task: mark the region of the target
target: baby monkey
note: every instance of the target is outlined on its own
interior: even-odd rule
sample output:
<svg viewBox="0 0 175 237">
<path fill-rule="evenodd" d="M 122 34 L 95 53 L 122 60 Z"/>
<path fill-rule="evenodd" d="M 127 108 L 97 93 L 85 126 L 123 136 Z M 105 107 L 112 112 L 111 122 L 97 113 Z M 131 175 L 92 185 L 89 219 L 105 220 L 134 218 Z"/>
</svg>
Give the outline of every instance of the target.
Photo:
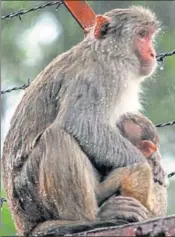
<svg viewBox="0 0 175 237">
<path fill-rule="evenodd" d="M 122 116 L 118 122 L 117 126 L 123 136 L 126 138 L 140 150 L 146 158 L 145 163 L 137 164 L 113 170 L 107 177 L 100 185 L 99 190 L 99 197 L 98 199 L 100 204 L 107 198 L 111 195 L 112 196 L 116 191 L 116 187 L 118 187 L 120 191 L 121 196 L 125 196 L 132 197 L 138 200 L 148 209 L 149 213 L 148 217 L 155 217 L 162 216 L 166 214 L 167 206 L 167 178 L 163 168 L 161 165 L 161 155 L 158 148 L 159 144 L 159 137 L 156 129 L 152 122 L 141 114 L 138 115 L 129 113 Z M 103 212 L 103 204 L 100 211 Z M 104 210 L 105 208 L 105 202 L 104 204 Z"/>
</svg>

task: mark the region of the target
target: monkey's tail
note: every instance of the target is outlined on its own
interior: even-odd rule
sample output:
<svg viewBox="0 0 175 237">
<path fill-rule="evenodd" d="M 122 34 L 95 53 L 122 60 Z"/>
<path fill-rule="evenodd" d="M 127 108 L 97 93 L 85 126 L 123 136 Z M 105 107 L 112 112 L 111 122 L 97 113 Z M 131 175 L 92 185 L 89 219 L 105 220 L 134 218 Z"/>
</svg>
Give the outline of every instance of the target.
<svg viewBox="0 0 175 237">
<path fill-rule="evenodd" d="M 115 219 L 103 221 L 95 222 L 85 222 L 80 223 L 79 221 L 71 222 L 66 223 L 65 221 L 58 221 L 60 220 L 53 221 L 53 223 L 52 224 L 47 222 L 42 223 L 39 227 L 37 227 L 33 230 L 31 235 L 34 236 L 43 236 L 47 237 L 62 236 L 66 235 L 67 236 L 72 235 L 72 234 L 76 236 L 82 235 L 82 231 L 83 232 L 92 231 L 94 231 L 97 227 L 99 231 L 99 228 L 102 229 L 106 227 L 118 226 L 128 224 L 128 222 L 124 220 L 120 219 Z M 83 235 L 85 236 L 86 234 L 85 232 Z"/>
</svg>

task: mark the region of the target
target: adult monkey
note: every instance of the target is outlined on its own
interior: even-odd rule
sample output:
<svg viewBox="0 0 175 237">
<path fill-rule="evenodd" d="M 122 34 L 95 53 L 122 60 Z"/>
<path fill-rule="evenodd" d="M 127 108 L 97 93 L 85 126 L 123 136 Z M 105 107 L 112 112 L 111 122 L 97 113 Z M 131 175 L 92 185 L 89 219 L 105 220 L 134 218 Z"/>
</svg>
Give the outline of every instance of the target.
<svg viewBox="0 0 175 237">
<path fill-rule="evenodd" d="M 40 73 L 27 90 L 11 121 L 11 127 L 4 144 L 3 158 L 4 178 L 4 183 L 7 195 L 8 204 L 14 218 L 17 231 L 19 235 L 33 234 L 38 235 L 57 228 L 57 234 L 61 235 L 78 229 L 78 224 L 89 224 L 100 222 L 99 210 L 96 198 L 96 188 L 99 183 L 94 166 L 100 173 L 103 169 L 106 173 L 117 167 L 127 166 L 136 162 L 145 162 L 145 158 L 139 150 L 120 134 L 116 127 L 116 122 L 124 112 L 136 112 L 140 109 L 139 94 L 141 81 L 153 73 L 156 67 L 155 52 L 151 42 L 159 29 L 159 24 L 154 13 L 141 7 L 132 7 L 128 9 L 116 9 L 96 18 L 96 23 L 84 40 L 67 52 L 59 56 L 54 60 Z M 118 203 L 118 207 L 122 205 L 122 210 L 117 208 L 110 211 L 119 218 L 125 214 L 125 219 L 143 220 L 147 218 L 147 210 L 138 202 L 132 198 L 120 197 L 115 199 L 115 203 Z"/>
</svg>

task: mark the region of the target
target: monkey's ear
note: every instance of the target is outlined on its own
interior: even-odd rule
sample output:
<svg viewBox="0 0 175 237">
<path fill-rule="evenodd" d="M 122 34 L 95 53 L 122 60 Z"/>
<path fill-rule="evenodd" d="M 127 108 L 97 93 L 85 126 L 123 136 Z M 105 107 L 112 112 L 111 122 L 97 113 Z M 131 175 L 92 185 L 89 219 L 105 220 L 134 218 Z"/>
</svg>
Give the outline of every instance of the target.
<svg viewBox="0 0 175 237">
<path fill-rule="evenodd" d="M 157 151 L 158 148 L 157 147 L 154 143 L 148 140 L 145 140 L 141 142 L 141 150 L 143 154 L 146 158 L 149 158 L 153 153 Z"/>
<path fill-rule="evenodd" d="M 96 17 L 96 21 L 95 25 L 94 34 L 95 38 L 97 38 L 98 39 L 103 37 L 108 31 L 108 27 L 111 20 L 109 19 L 111 18 L 101 15 L 97 15 Z"/>
</svg>

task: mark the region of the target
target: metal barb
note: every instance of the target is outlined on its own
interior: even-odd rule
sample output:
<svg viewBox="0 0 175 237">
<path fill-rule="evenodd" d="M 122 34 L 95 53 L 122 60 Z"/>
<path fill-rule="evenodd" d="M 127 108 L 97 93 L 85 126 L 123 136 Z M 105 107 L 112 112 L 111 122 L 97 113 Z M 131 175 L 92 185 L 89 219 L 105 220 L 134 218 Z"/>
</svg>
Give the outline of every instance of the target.
<svg viewBox="0 0 175 237">
<path fill-rule="evenodd" d="M 0 206 L 2 209 L 4 202 L 6 202 L 8 201 L 4 198 L 0 198 Z"/>
<path fill-rule="evenodd" d="M 20 15 L 18 16 L 20 21 L 22 21 L 22 17 Z"/>
<path fill-rule="evenodd" d="M 168 174 L 168 178 L 170 178 L 174 176 L 175 174 L 175 172 L 170 172 L 172 173 Z"/>
</svg>

